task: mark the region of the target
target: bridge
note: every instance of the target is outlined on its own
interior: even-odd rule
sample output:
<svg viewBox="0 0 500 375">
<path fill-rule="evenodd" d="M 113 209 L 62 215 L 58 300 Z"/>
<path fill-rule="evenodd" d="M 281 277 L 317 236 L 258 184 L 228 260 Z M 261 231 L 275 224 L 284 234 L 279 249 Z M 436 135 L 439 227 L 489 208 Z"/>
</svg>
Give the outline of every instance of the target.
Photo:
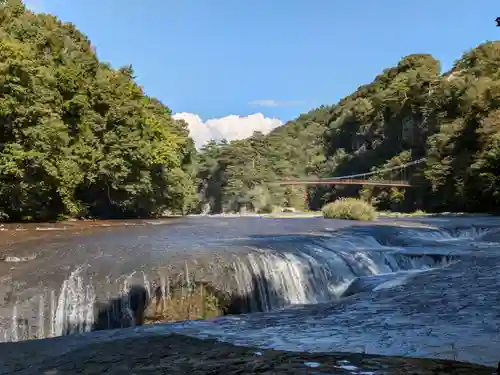
<svg viewBox="0 0 500 375">
<path fill-rule="evenodd" d="M 279 185 L 361 185 L 387 187 L 408 187 L 412 186 L 404 177 L 402 180 L 382 179 L 379 180 L 371 178 L 392 172 L 391 174 L 398 173 L 406 177 L 406 168 L 423 163 L 426 158 L 422 158 L 417 160 L 393 167 L 369 172 L 322 179 L 286 179 L 275 182 Z"/>
</svg>

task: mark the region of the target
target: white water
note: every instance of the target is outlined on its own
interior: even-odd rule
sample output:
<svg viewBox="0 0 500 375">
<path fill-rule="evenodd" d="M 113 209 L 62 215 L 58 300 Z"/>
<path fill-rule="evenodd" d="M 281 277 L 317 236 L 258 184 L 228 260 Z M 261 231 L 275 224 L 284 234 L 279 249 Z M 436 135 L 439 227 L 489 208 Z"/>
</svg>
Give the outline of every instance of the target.
<svg viewBox="0 0 500 375">
<path fill-rule="evenodd" d="M 261 247 L 248 248 L 246 255 L 236 255 L 234 281 L 238 294 L 249 297 L 249 311 L 270 311 L 284 308 L 291 305 L 315 304 L 339 299 L 355 280 L 361 283 L 353 289 L 357 293 L 365 291 L 384 289 L 402 285 L 415 273 L 407 271 L 421 271 L 449 265 L 452 259 L 445 257 L 433 257 L 422 255 L 409 255 L 402 253 L 398 247 L 384 246 L 372 236 L 333 235 L 329 237 L 306 238 L 299 236 L 286 238 L 278 249 Z M 4 341 L 17 341 L 30 338 L 51 337 L 92 331 L 96 318 L 96 304 L 99 285 L 89 275 L 88 267 L 82 266 L 72 271 L 59 290 L 40 295 L 37 301 L 29 301 L 36 304 L 36 320 L 27 325 L 18 323 L 25 320 L 17 304 L 12 311 L 12 323 L 0 335 Z M 135 320 L 127 293 L 137 279 L 137 274 L 133 273 L 109 282 L 116 294 L 108 294 L 109 299 L 120 297 L 116 307 L 107 310 L 109 327 L 126 327 L 134 325 Z M 405 230 L 404 234 L 414 238 L 436 241 L 445 241 L 457 238 L 472 239 L 485 235 L 486 231 L 473 228 L 454 235 L 443 231 L 422 231 L 411 229 Z M 169 291 L 168 276 L 160 275 L 159 282 L 163 295 L 168 299 Z M 150 278 L 142 272 L 141 283 L 151 297 L 152 291 Z M 279 244 L 280 238 L 270 241 Z M 367 281 L 365 289 L 364 277 Z"/>
<path fill-rule="evenodd" d="M 84 268 L 80 267 L 73 271 L 70 275 L 63 283 L 59 295 L 56 309 L 53 318 L 54 322 L 52 326 L 53 330 L 51 336 L 58 336 L 80 332 L 90 331 L 93 323 L 94 311 L 94 305 L 96 298 L 95 292 L 92 283 L 85 284 L 82 275 Z"/>
<path fill-rule="evenodd" d="M 421 230 L 409 229 L 404 232 L 404 236 L 420 240 L 427 241 L 443 242 L 452 241 L 477 240 L 481 239 L 485 235 L 493 231 L 495 229 L 487 228 L 480 228 L 472 227 L 470 228 L 466 228 L 454 231 L 445 231 L 436 229 L 423 231 Z"/>
<path fill-rule="evenodd" d="M 359 277 L 379 275 L 384 276 L 391 275 L 395 276 L 397 280 L 392 281 L 394 286 L 401 285 L 408 278 L 408 274 L 398 275 L 401 271 L 420 270 L 426 270 L 447 265 L 451 262 L 450 258 L 444 257 L 437 261 L 433 258 L 424 255 L 420 256 L 409 256 L 397 253 L 384 251 L 346 251 L 336 250 L 337 244 L 331 249 L 305 244 L 301 251 L 287 252 L 270 251 L 261 249 L 255 249 L 245 258 L 240 258 L 235 262 L 236 276 L 239 294 L 254 297 L 249 301 L 251 311 L 270 311 L 292 305 L 321 303 L 339 299 L 352 282 Z M 391 280 L 387 280 L 382 288 L 391 286 Z M 379 250 L 385 250 L 388 248 L 379 246 Z M 373 242 L 370 249 L 374 249 Z"/>
</svg>

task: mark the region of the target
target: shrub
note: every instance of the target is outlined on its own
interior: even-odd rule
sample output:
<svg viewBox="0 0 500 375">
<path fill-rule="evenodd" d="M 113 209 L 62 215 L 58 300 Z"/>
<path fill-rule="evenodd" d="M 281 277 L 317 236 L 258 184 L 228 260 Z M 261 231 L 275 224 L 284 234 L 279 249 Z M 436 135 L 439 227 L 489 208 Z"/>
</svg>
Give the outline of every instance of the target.
<svg viewBox="0 0 500 375">
<path fill-rule="evenodd" d="M 369 203 L 359 199 L 351 198 L 341 198 L 324 206 L 322 209 L 323 216 L 326 218 L 336 219 L 359 220 L 367 220 L 371 221 L 377 219 L 377 213 L 375 208 Z"/>
<path fill-rule="evenodd" d="M 266 204 L 266 205 L 262 207 L 258 210 L 258 213 L 264 214 L 275 213 L 280 212 L 280 211 L 279 207 L 270 204 Z"/>
<path fill-rule="evenodd" d="M 415 211 L 411 214 L 414 216 L 422 216 L 426 215 L 426 212 L 422 210 L 419 209 Z"/>
</svg>

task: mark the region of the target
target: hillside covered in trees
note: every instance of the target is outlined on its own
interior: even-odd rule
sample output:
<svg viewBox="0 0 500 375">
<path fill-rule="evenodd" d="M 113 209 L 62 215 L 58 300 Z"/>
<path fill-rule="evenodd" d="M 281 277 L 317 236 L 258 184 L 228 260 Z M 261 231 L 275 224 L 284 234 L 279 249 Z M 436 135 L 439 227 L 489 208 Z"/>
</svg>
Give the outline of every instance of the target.
<svg viewBox="0 0 500 375">
<path fill-rule="evenodd" d="M 166 211 L 187 212 L 196 195 L 191 160 L 195 151 L 185 123 L 173 120 L 169 109 L 157 100 L 147 96 L 134 81 L 132 67 L 125 67 L 116 70 L 98 60 L 90 41 L 70 23 L 61 23 L 54 16 L 29 12 L 20 0 L 1 0 L 0 8 L 0 218 L 14 220 L 50 219 L 67 216 L 130 217 L 156 215 Z"/>
<path fill-rule="evenodd" d="M 131 66 L 114 69 L 108 64 L 99 61 L 89 40 L 70 23 L 62 23 L 54 16 L 27 11 L 21 0 L 0 0 L 0 220 L 45 220 L 66 217 L 139 217 L 159 215 L 165 213 L 258 211 L 267 213 L 277 207 L 309 208 L 316 209 L 338 197 L 361 195 L 383 210 L 469 211 L 484 212 L 500 206 L 500 42 L 487 42 L 464 54 L 447 73 L 442 74 L 439 61 L 426 54 L 410 55 L 334 105 L 314 109 L 266 135 L 256 133 L 248 139 L 231 142 L 212 142 L 196 153 L 185 122 L 172 119 L 170 108 L 148 95 L 136 84 Z M 405 190 L 390 188 L 278 186 L 272 183 L 285 177 L 332 177 L 399 165 L 423 157 L 427 160 L 411 173 L 411 181 L 416 187 Z"/>
<path fill-rule="evenodd" d="M 256 211 L 270 211 L 274 206 L 317 209 L 327 202 L 341 196 L 361 196 L 373 202 L 379 209 L 405 211 L 420 209 L 433 212 L 446 210 L 451 211 L 485 212 L 500 207 L 500 42 L 487 42 L 466 53 L 457 61 L 449 72 L 442 74 L 439 61 L 427 54 L 416 54 L 405 57 L 394 67 L 385 70 L 370 83 L 361 87 L 335 105 L 318 108 L 288 123 L 265 136 L 257 133 L 248 139 L 229 143 L 209 143 L 199 154 L 198 190 L 203 204 L 212 212 L 237 211 L 243 208 Z M 410 182 L 417 187 L 404 190 L 396 188 L 364 188 L 356 186 L 333 187 L 329 186 L 306 188 L 273 185 L 272 182 L 284 177 L 332 177 L 365 172 L 399 165 L 424 157 L 427 161 L 411 171 Z"/>
</svg>

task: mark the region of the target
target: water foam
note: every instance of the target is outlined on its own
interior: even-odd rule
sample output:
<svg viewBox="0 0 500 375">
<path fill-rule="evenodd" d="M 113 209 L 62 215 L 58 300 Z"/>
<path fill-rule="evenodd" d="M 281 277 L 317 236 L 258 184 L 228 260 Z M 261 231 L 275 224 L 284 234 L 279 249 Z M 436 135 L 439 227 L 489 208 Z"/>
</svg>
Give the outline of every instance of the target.
<svg viewBox="0 0 500 375">
<path fill-rule="evenodd" d="M 386 288 L 403 284 L 409 277 L 412 270 L 426 270 L 448 265 L 453 261 L 453 257 L 403 254 L 399 249 L 381 245 L 374 237 L 343 237 L 331 238 L 313 238 L 308 241 L 292 241 L 281 249 L 268 249 L 256 247 L 245 257 L 240 255 L 235 263 L 237 285 L 240 295 L 250 296 L 250 311 L 270 311 L 292 305 L 321 303 L 339 299 L 355 280 L 366 276 L 399 274 L 397 278 L 391 278 L 387 281 L 381 280 L 379 288 Z"/>
<path fill-rule="evenodd" d="M 486 228 L 471 227 L 467 228 L 458 228 L 453 230 L 431 229 L 408 229 L 403 232 L 403 236 L 424 241 L 443 242 L 470 240 L 478 240 L 493 230 L 492 228 Z"/>
</svg>

